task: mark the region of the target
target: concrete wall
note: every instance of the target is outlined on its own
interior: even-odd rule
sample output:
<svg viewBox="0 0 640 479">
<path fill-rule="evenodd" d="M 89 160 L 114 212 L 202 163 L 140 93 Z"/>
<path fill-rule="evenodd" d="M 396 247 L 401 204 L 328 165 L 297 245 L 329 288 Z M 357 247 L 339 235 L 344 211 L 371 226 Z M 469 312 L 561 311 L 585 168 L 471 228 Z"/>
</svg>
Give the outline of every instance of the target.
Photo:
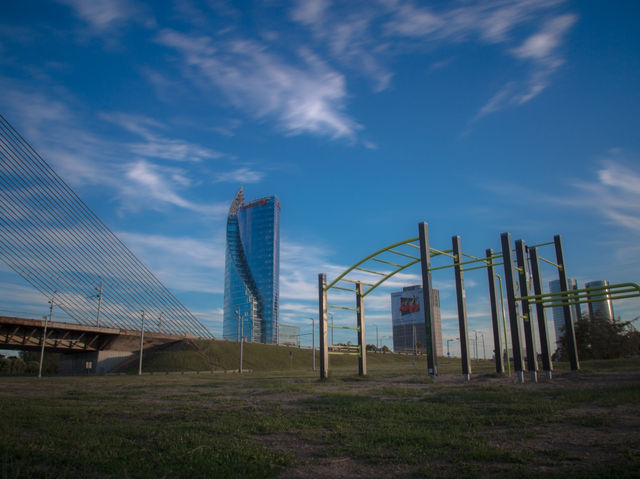
<svg viewBox="0 0 640 479">
<path fill-rule="evenodd" d="M 60 360 L 59 373 L 65 375 L 102 375 L 109 372 L 122 362 L 130 358 L 135 354 L 130 351 L 105 350 L 94 352 L 72 353 L 62 354 Z M 91 362 L 91 369 L 87 369 L 87 362 Z"/>
</svg>

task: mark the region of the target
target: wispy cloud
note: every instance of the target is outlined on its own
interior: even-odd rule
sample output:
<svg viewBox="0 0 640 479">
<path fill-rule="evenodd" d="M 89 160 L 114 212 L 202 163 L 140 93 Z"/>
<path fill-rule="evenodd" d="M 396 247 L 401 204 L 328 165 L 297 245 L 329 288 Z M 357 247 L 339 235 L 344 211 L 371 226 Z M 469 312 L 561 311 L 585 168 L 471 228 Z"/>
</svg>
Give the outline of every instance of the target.
<svg viewBox="0 0 640 479">
<path fill-rule="evenodd" d="M 613 151 L 614 159 L 605 159 L 597 173 L 596 181 L 576 181 L 573 185 L 579 190 L 586 194 L 577 202 L 583 206 L 600 212 L 607 221 L 614 225 L 640 233 L 640 170 L 620 161 L 620 151 Z"/>
<path fill-rule="evenodd" d="M 94 0 L 90 1 L 78 0 L 57 0 L 58 2 L 66 5 L 72 8 L 78 17 L 88 24 L 93 31 L 98 34 L 118 28 L 131 21 L 138 21 L 143 20 L 147 22 L 152 21 L 142 13 L 142 8 L 135 2 L 131 0 Z"/>
<path fill-rule="evenodd" d="M 286 62 L 260 44 L 250 40 L 238 40 L 223 42 L 215 42 L 209 36 L 193 36 L 170 30 L 162 30 L 157 37 L 157 42 L 181 53 L 186 78 L 196 78 L 208 87 L 212 85 L 219 89 L 232 104 L 247 111 L 257 118 L 275 118 L 282 129 L 291 135 L 304 132 L 335 137 L 352 137 L 360 126 L 343 111 L 346 98 L 345 78 L 308 50 L 302 49 L 297 52 L 298 65 Z"/>
<path fill-rule="evenodd" d="M 379 0 L 378 4 L 363 3 L 350 10 L 323 2 L 311 3 L 296 3 L 290 14 L 292 19 L 311 29 L 315 37 L 325 42 L 331 54 L 346 67 L 376 79 L 378 91 L 389 87 L 393 75 L 388 66 L 397 55 L 404 54 L 407 49 L 437 52 L 442 47 L 475 41 L 487 45 L 497 45 L 503 49 L 504 54 L 524 64 L 528 70 L 523 79 L 515 76 L 495 93 L 480 110 L 475 119 L 506 108 L 523 104 L 538 96 L 549 84 L 552 74 L 564 63 L 560 52 L 566 34 L 577 20 L 576 15 L 557 12 L 564 0 L 527 0 L 516 2 L 497 0 L 474 2 L 453 2 L 443 5 L 426 6 L 419 2 L 400 0 Z M 535 32 L 526 36 L 529 31 L 538 28 Z"/>
<path fill-rule="evenodd" d="M 223 292 L 224 264 L 224 238 L 220 236 L 205 240 L 186 237 L 171 237 L 163 235 L 150 235 L 121 231 L 117 234 L 133 252 L 147 264 L 168 288 L 177 291 L 199 292 L 211 294 Z"/>
<path fill-rule="evenodd" d="M 157 130 L 165 130 L 169 127 L 153 119 L 144 116 L 122 113 L 103 113 L 101 117 L 142 138 L 143 142 L 128 143 L 128 147 L 133 154 L 146 158 L 152 158 L 176 161 L 188 161 L 197 162 L 210 159 L 215 159 L 223 157 L 222 153 L 180 139 L 170 138 L 157 133 Z"/>
</svg>

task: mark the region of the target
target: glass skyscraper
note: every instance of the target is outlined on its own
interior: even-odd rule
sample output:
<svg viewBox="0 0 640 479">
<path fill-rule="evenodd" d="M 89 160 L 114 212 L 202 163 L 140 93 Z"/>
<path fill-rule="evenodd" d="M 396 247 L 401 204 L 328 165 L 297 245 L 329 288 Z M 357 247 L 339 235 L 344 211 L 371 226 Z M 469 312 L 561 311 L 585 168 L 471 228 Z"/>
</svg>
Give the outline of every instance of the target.
<svg viewBox="0 0 640 479">
<path fill-rule="evenodd" d="M 279 263 L 280 242 L 279 229 L 280 203 L 276 196 L 265 197 L 245 204 L 242 186 L 232 202 L 227 219 L 225 273 L 223 339 L 238 340 L 242 335 L 245 341 L 278 344 Z"/>
</svg>

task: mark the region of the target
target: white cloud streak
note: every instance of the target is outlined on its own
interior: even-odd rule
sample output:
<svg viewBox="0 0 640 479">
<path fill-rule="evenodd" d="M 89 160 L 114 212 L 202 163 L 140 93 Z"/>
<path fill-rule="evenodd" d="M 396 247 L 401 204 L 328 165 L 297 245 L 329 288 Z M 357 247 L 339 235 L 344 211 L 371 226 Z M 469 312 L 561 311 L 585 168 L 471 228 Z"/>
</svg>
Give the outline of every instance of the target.
<svg viewBox="0 0 640 479">
<path fill-rule="evenodd" d="M 180 53 L 187 77 L 195 77 L 207 87 L 216 86 L 236 106 L 247 111 L 258 119 L 275 118 L 282 129 L 289 134 L 310 133 L 330 136 L 334 138 L 351 137 L 360 126 L 343 112 L 346 95 L 345 79 L 341 74 L 333 70 L 308 50 L 301 49 L 297 54 L 300 64 L 294 65 L 287 63 L 258 43 L 248 40 L 239 40 L 215 43 L 209 36 L 193 36 L 170 30 L 162 30 L 157 37 L 157 42 Z"/>
</svg>

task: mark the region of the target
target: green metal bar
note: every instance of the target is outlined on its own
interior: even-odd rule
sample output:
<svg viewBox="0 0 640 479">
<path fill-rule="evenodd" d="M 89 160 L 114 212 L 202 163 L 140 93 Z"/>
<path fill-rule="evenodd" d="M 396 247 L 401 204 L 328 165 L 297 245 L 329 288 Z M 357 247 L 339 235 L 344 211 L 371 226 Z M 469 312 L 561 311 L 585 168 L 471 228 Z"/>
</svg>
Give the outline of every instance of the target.
<svg viewBox="0 0 640 479">
<path fill-rule="evenodd" d="M 331 325 L 327 326 L 330 328 L 337 329 L 341 329 L 354 330 L 358 331 L 360 329 L 356 327 L 341 326 Z"/>
<path fill-rule="evenodd" d="M 329 351 L 329 354 L 332 355 L 350 355 L 357 356 L 361 353 L 357 352 L 351 353 L 351 352 L 333 351 Z"/>
<path fill-rule="evenodd" d="M 397 267 L 401 267 L 402 265 L 384 260 L 383 260 L 376 258 L 372 258 L 373 261 L 376 261 L 385 264 Z"/>
<path fill-rule="evenodd" d="M 360 281 L 353 280 L 344 278 L 339 281 L 351 282 L 350 283 L 356 284 L 359 282 L 365 285 L 369 285 L 372 286 L 373 284 Z M 332 287 L 335 288 L 335 287 L 336 286 Z"/>
<path fill-rule="evenodd" d="M 464 268 L 464 272 L 471 271 L 479 269 L 485 269 L 489 267 L 489 264 L 485 264 L 485 265 L 473 267 L 471 268 Z"/>
<path fill-rule="evenodd" d="M 640 296 L 640 285 L 633 283 L 621 283 L 607 286 L 603 286 L 551 293 L 546 293 L 539 295 L 533 295 L 518 299 L 525 299 L 536 303 L 542 303 L 547 307 L 546 303 L 551 302 L 548 307 L 576 304 L 581 304 L 600 301 L 604 299 L 621 299 Z M 622 297 L 618 295 L 628 293 L 634 293 L 634 294 Z M 570 298 L 576 298 L 579 300 L 587 299 L 584 301 L 577 301 Z M 562 302 L 566 297 L 570 297 L 568 301 Z"/>
<path fill-rule="evenodd" d="M 553 262 L 542 257 L 539 257 L 539 261 L 540 260 L 549 264 L 557 268 L 561 267 L 557 264 Z"/>
<path fill-rule="evenodd" d="M 444 255 L 449 257 L 455 260 L 456 259 L 454 255 L 450 254 L 452 250 L 441 251 L 434 248 L 429 248 L 430 250 L 430 252 L 435 252 L 438 254 L 431 254 L 431 258 L 432 257 L 439 255 Z"/>
<path fill-rule="evenodd" d="M 355 292 L 355 290 L 353 289 L 345 288 L 337 286 L 333 286 L 332 290 L 333 289 L 341 290 L 349 292 Z"/>
<path fill-rule="evenodd" d="M 357 311 L 357 308 L 342 306 L 337 305 L 333 305 L 327 304 L 327 307 L 330 308 L 348 310 L 353 311 Z"/>
<path fill-rule="evenodd" d="M 407 243 L 407 247 L 408 246 L 418 249 L 419 249 L 419 246 L 412 243 Z M 415 238 L 414 241 L 416 241 L 420 238 Z"/>
<path fill-rule="evenodd" d="M 396 251 L 391 249 L 389 249 L 388 252 L 398 255 L 402 256 L 416 260 L 416 258 L 419 262 L 419 258 L 416 257 L 405 253 Z"/>
<path fill-rule="evenodd" d="M 384 273 L 367 269 L 358 267 L 353 269 L 355 269 L 355 270 L 368 273 L 384 276 L 388 273 Z"/>
<path fill-rule="evenodd" d="M 528 248 L 537 248 L 543 246 L 550 245 L 554 244 L 553 240 L 552 242 L 547 242 L 534 245 L 528 245 Z M 541 259 L 540 257 L 539 259 Z"/>
</svg>

